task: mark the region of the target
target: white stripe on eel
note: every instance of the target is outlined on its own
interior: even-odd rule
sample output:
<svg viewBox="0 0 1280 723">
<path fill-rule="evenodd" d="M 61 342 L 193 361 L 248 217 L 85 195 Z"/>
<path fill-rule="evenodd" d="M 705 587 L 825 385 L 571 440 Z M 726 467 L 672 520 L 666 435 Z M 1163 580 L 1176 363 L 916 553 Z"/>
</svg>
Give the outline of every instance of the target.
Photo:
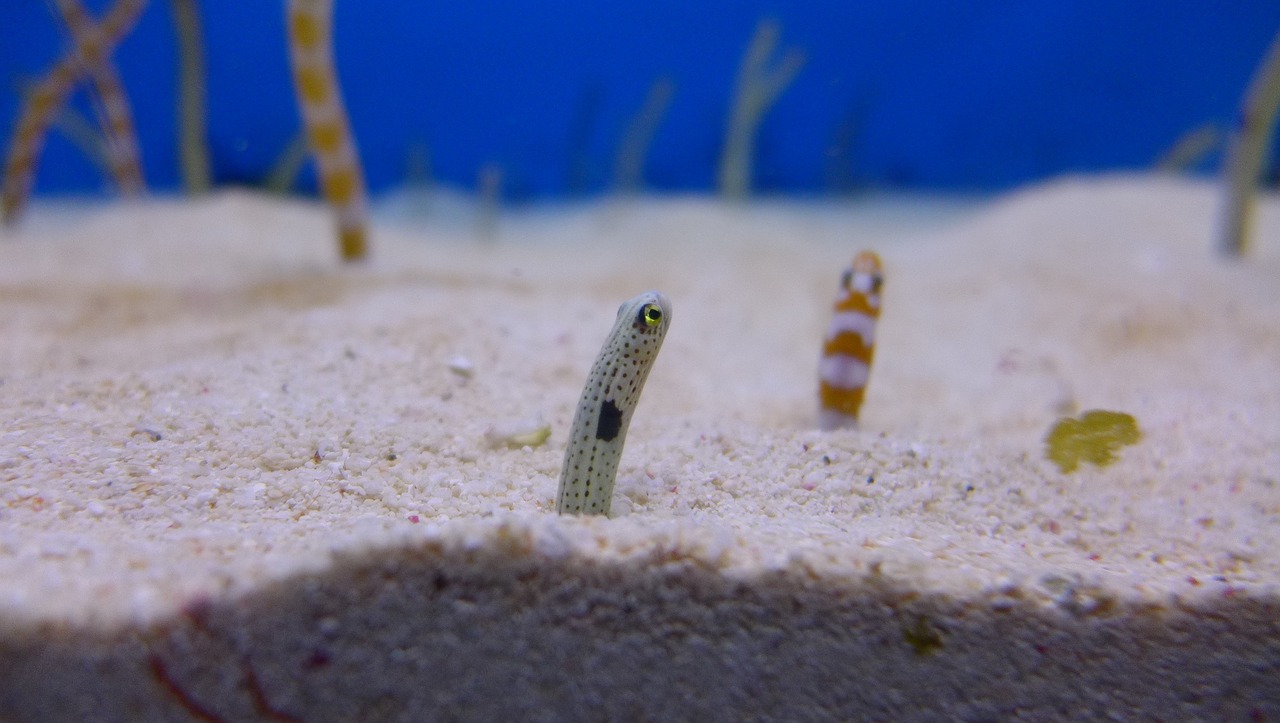
<svg viewBox="0 0 1280 723">
<path fill-rule="evenodd" d="M 857 334 L 865 345 L 870 346 L 875 343 L 874 334 L 877 320 L 864 313 L 858 312 L 839 312 L 834 314 L 828 327 L 826 341 L 834 340 L 839 334 L 847 332 Z"/>
<path fill-rule="evenodd" d="M 836 389 L 853 390 L 865 387 L 869 378 L 869 365 L 861 360 L 851 356 L 840 354 L 832 354 L 821 359 L 819 367 L 819 378 Z"/>
<path fill-rule="evenodd" d="M 557 511 L 562 514 L 609 514 L 617 470 L 629 424 L 644 384 L 660 349 L 671 319 L 671 303 L 664 294 L 650 290 L 622 304 L 619 309 L 615 324 L 592 367 L 577 408 L 570 433 L 557 496 Z"/>
</svg>

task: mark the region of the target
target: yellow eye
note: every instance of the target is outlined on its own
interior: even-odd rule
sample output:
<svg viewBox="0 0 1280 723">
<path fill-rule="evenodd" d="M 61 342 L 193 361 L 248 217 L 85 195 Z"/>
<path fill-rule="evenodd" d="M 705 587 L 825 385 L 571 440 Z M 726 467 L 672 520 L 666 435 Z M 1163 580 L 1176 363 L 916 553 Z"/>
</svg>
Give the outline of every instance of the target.
<svg viewBox="0 0 1280 723">
<path fill-rule="evenodd" d="M 658 326 L 662 319 L 662 312 L 659 306 L 655 304 L 647 304 L 640 310 L 639 319 L 645 326 L 652 328 Z"/>
</svg>

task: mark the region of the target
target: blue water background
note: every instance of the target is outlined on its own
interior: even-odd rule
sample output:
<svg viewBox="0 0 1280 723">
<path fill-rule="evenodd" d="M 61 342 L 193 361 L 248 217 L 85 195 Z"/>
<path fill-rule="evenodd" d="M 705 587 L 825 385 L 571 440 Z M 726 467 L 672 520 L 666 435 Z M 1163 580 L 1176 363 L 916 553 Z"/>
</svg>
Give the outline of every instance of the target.
<svg viewBox="0 0 1280 723">
<path fill-rule="evenodd" d="M 370 187 L 376 192 L 404 184 L 414 147 L 427 149 L 432 181 L 472 189 L 482 167 L 500 167 L 509 200 L 554 198 L 611 191 L 614 158 L 622 133 L 655 79 L 667 75 L 676 85 L 669 111 L 654 137 L 645 172 L 648 187 L 662 193 L 712 190 L 738 63 L 759 19 L 775 18 L 782 26 L 780 47 L 804 50 L 808 63 L 760 126 L 754 184 L 760 192 L 810 195 L 861 189 L 997 190 L 1068 172 L 1147 168 L 1184 133 L 1209 122 L 1229 130 L 1251 74 L 1280 25 L 1280 3 L 1275 0 L 1044 0 L 751 2 L 740 0 L 648 0 L 642 3 L 577 0 L 431 2 L 337 0 L 335 42 L 340 77 Z M 208 135 L 216 184 L 259 184 L 299 127 L 286 54 L 282 2 L 219 2 L 201 7 L 206 42 Z M 176 107 L 178 52 L 169 2 L 153 0 L 114 56 L 133 107 L 150 188 L 179 189 Z M 0 4 L 0 123 L 6 144 L 17 116 L 20 83 L 40 77 L 66 49 L 66 39 L 45 1 L 7 0 Z M 101 172 L 61 132 L 51 133 L 36 180 L 38 194 L 94 191 L 109 187 Z M 303 192 L 315 190 L 309 169 L 298 183 Z M 1199 165 L 1203 173 L 1217 168 L 1219 153 Z M 99 16 L 108 4 L 97 0 L 86 3 Z M 74 106 L 92 114 L 83 91 Z"/>
</svg>

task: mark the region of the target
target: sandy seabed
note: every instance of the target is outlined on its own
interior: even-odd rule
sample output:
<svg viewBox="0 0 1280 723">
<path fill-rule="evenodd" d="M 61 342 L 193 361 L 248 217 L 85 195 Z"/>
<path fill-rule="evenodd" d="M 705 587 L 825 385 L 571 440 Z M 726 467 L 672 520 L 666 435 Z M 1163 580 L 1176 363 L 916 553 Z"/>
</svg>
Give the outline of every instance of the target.
<svg viewBox="0 0 1280 723">
<path fill-rule="evenodd" d="M 1280 719 L 1280 198 L 1263 199 L 1250 258 L 1226 262 L 1211 247 L 1219 191 L 1206 183 L 1155 177 L 1069 178 L 974 205 L 894 201 L 782 202 L 733 207 L 702 199 L 616 201 L 461 222 L 447 213 L 383 214 L 369 263 L 338 265 L 327 214 L 317 206 L 240 194 L 83 209 L 39 205 L 23 229 L 0 234 L 0 719 L 186 720 L 520 719 L 525 720 L 812 719 Z M 557 517 L 553 504 L 566 435 L 584 378 L 621 301 L 654 287 L 673 299 L 672 326 L 631 427 L 610 519 Z M 859 431 L 815 430 L 816 357 L 841 269 L 860 248 L 879 250 L 888 268 L 876 361 Z M 1096 407 L 1133 414 L 1144 436 L 1112 465 L 1064 474 L 1044 458 L 1043 437 L 1057 418 Z M 553 431 L 545 445 L 512 449 L 494 440 L 545 421 Z"/>
</svg>

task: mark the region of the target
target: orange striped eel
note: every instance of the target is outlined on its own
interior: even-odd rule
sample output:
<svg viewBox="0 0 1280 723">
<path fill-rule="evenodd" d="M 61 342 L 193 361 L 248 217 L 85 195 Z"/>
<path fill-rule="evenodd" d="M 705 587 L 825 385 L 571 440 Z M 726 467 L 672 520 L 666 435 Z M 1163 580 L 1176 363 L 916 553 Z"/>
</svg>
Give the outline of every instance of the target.
<svg viewBox="0 0 1280 723">
<path fill-rule="evenodd" d="M 364 258 L 367 251 L 367 200 L 362 170 L 337 80 L 332 51 L 332 20 L 333 0 L 289 0 L 287 9 L 290 46 L 296 92 L 310 147 L 316 160 L 323 196 L 336 213 L 341 254 L 344 261 Z"/>
<path fill-rule="evenodd" d="M 109 59 L 114 49 L 133 26 L 146 4 L 146 0 L 118 0 L 97 26 L 91 21 L 77 0 L 58 0 L 57 5 L 73 37 L 73 49 L 59 61 L 26 97 L 9 146 L 3 185 L 0 195 L 0 218 L 7 223 L 15 221 L 29 198 L 45 136 L 55 116 L 82 76 L 89 75 L 97 87 L 105 108 L 108 157 L 123 193 L 132 194 L 142 190 L 142 179 L 130 111 L 118 79 Z"/>
<path fill-rule="evenodd" d="M 879 316 L 883 278 L 882 265 L 878 255 L 864 250 L 855 257 L 852 266 L 844 271 L 832 318 L 827 331 L 819 367 L 820 393 L 819 424 L 823 431 L 856 426 L 868 379 L 874 351 L 876 322 Z"/>
</svg>

